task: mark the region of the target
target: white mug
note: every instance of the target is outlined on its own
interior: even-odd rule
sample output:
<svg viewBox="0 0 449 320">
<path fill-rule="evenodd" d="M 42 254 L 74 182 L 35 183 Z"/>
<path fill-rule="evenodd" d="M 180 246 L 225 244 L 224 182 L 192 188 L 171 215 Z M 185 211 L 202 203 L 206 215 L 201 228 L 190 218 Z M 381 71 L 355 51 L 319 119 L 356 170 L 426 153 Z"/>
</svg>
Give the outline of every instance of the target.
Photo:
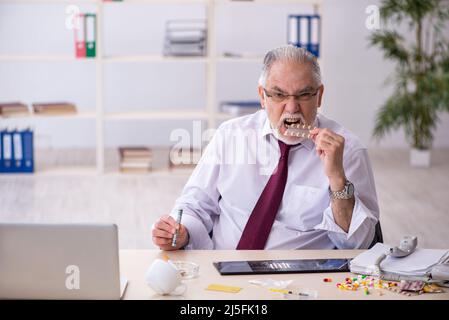
<svg viewBox="0 0 449 320">
<path fill-rule="evenodd" d="M 170 294 L 173 295 L 182 295 L 187 289 L 186 285 L 182 283 L 182 279 L 180 274 L 176 267 L 169 261 L 165 261 L 160 259 L 156 259 L 147 270 L 145 277 L 146 282 L 153 290 L 159 294 L 166 295 Z"/>
</svg>

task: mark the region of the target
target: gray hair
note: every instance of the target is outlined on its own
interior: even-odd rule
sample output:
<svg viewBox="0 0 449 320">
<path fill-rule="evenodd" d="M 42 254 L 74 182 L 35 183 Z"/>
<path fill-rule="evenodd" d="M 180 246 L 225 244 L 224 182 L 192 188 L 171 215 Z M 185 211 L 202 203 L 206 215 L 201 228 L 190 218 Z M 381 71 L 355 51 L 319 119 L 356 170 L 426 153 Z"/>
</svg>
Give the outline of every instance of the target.
<svg viewBox="0 0 449 320">
<path fill-rule="evenodd" d="M 316 85 L 321 85 L 321 73 L 319 64 L 316 57 L 311 53 L 305 49 L 291 45 L 286 45 L 271 50 L 267 52 L 264 58 L 262 71 L 259 80 L 259 85 L 265 87 L 269 72 L 273 64 L 278 61 L 290 61 L 305 64 L 309 64 L 311 68 Z"/>
</svg>

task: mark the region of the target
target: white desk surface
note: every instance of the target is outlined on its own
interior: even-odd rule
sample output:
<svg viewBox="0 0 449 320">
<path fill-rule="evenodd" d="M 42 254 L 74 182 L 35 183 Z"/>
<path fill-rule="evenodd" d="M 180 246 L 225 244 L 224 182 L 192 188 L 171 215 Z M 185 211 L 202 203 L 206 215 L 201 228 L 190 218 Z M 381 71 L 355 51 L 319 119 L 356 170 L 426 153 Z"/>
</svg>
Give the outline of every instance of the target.
<svg viewBox="0 0 449 320">
<path fill-rule="evenodd" d="M 235 260 L 293 259 L 336 258 L 353 258 L 364 250 L 268 250 L 264 251 L 208 250 L 163 252 L 159 250 L 120 250 L 120 268 L 121 276 L 128 278 L 128 285 L 123 299 L 175 299 L 198 300 L 272 300 L 285 299 L 281 293 L 272 292 L 265 288 L 249 283 L 249 280 L 258 279 L 294 280 L 287 289 L 300 290 L 317 290 L 319 299 L 359 299 L 363 300 L 380 299 L 400 299 L 425 300 L 442 299 L 449 300 L 449 288 L 444 288 L 445 293 L 433 294 L 425 294 L 410 297 L 386 290 L 370 289 L 370 295 L 365 295 L 362 289 L 355 291 L 349 291 L 341 290 L 336 287 L 336 283 L 344 283 L 346 277 L 355 276 L 350 273 L 323 273 L 301 274 L 283 274 L 221 276 L 211 263 L 216 261 Z M 156 258 L 164 259 L 164 254 L 168 255 L 171 260 L 183 260 L 197 263 L 200 267 L 198 278 L 186 280 L 187 290 L 183 296 L 163 296 L 159 295 L 146 285 L 144 278 L 146 270 Z M 231 293 L 210 291 L 204 289 L 211 284 L 222 284 L 244 288 L 239 293 Z M 332 282 L 324 282 L 323 278 L 332 278 Z M 378 294 L 380 290 L 383 295 Z"/>
</svg>

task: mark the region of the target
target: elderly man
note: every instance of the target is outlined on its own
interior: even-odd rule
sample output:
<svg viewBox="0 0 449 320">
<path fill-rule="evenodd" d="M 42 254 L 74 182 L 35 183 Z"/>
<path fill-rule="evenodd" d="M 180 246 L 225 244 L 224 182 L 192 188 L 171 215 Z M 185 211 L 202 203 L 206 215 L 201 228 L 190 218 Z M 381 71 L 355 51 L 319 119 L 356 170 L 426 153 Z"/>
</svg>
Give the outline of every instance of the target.
<svg viewBox="0 0 449 320">
<path fill-rule="evenodd" d="M 340 249 L 367 248 L 373 240 L 379 213 L 373 176 L 366 148 L 362 144 L 356 136 L 337 123 L 316 112 L 321 105 L 324 87 L 321 81 L 320 67 L 315 57 L 305 50 L 292 46 L 284 46 L 270 51 L 266 54 L 258 88 L 262 110 L 250 115 L 226 121 L 219 127 L 177 201 L 171 215 L 164 216 L 154 223 L 152 233 L 154 244 L 163 250 L 184 249 Z M 242 148 L 235 148 L 238 143 L 249 139 L 243 161 L 236 161 L 231 155 L 240 155 Z M 175 221 L 178 209 L 183 209 L 182 223 L 178 225 Z M 177 228 L 179 233 L 176 246 L 172 247 L 172 239 Z"/>
</svg>

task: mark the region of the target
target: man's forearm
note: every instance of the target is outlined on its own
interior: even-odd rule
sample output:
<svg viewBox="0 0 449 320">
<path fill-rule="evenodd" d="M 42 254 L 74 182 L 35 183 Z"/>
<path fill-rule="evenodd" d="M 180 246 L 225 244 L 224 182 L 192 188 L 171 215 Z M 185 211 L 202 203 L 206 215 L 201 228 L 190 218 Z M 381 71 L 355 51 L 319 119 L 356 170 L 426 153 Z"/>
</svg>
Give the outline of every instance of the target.
<svg viewBox="0 0 449 320">
<path fill-rule="evenodd" d="M 350 223 L 351 223 L 352 215 L 355 203 L 355 199 L 354 197 L 350 199 L 337 199 L 331 200 L 331 205 L 332 211 L 336 224 L 340 226 L 346 233 L 349 231 Z"/>
<path fill-rule="evenodd" d="M 331 199 L 331 207 L 335 222 L 347 233 L 349 229 L 352 217 L 355 201 L 354 196 L 350 199 Z M 347 180 L 343 171 L 342 173 L 336 175 L 329 179 L 329 184 L 330 190 L 335 191 L 339 191 L 344 189 Z"/>
</svg>

